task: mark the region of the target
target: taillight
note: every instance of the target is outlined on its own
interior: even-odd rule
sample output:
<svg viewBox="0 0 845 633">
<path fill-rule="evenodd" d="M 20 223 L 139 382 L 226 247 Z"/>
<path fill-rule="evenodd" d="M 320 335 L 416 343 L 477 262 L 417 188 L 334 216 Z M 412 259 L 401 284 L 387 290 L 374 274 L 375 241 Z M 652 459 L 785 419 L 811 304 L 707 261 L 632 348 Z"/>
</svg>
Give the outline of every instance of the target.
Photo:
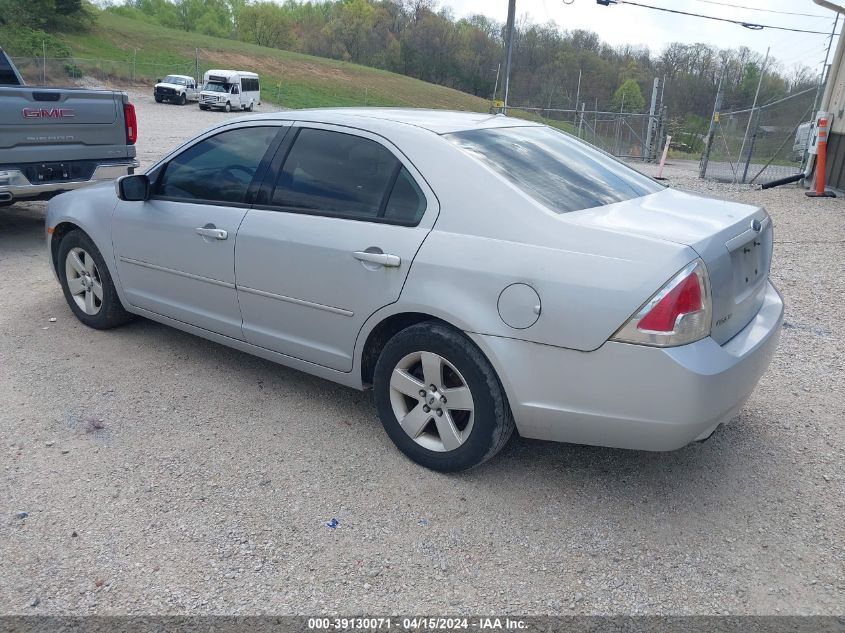
<svg viewBox="0 0 845 633">
<path fill-rule="evenodd" d="M 136 113 L 134 105 L 130 103 L 124 103 L 124 114 L 126 129 L 126 134 L 127 144 L 132 145 L 136 143 L 138 134 Z"/>
<path fill-rule="evenodd" d="M 704 338 L 710 334 L 712 313 L 709 280 L 704 262 L 698 259 L 687 266 L 677 274 L 647 302 L 640 309 L 611 339 L 618 341 L 664 347 L 688 344 Z"/>
</svg>

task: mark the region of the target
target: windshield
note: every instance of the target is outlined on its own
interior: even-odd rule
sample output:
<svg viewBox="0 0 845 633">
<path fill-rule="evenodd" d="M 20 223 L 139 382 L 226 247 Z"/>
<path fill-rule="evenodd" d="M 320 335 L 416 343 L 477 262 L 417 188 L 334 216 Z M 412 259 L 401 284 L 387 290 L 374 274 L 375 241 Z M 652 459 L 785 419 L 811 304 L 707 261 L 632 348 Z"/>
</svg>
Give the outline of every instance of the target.
<svg viewBox="0 0 845 633">
<path fill-rule="evenodd" d="M 447 134 L 445 138 L 491 168 L 518 188 L 558 214 L 606 205 L 639 197 L 662 190 L 663 186 L 593 147 L 569 135 L 545 126 L 476 130 Z"/>
<path fill-rule="evenodd" d="M 178 85 L 187 85 L 187 81 L 184 77 L 170 76 L 166 76 L 162 82 L 163 83 Z"/>
<path fill-rule="evenodd" d="M 228 92 L 229 84 L 223 84 L 215 82 L 208 82 L 204 88 L 205 91 L 214 92 L 220 92 L 224 93 Z"/>
</svg>

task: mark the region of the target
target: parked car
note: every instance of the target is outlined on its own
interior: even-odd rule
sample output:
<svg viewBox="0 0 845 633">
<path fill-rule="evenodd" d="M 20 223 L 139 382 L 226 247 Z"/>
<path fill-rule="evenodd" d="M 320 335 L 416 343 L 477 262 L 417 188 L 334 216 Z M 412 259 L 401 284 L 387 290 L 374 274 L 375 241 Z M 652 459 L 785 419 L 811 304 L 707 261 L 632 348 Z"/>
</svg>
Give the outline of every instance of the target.
<svg viewBox="0 0 845 633">
<path fill-rule="evenodd" d="M 169 75 L 158 81 L 154 87 L 154 98 L 157 103 L 166 102 L 184 105 L 189 102 L 198 102 L 200 92 L 197 88 L 196 82 L 193 77 L 181 75 Z"/>
<path fill-rule="evenodd" d="M 783 301 L 768 279 L 772 250 L 772 223 L 762 208 L 678 192 L 665 187 L 579 140 L 546 126 L 501 116 L 416 110 L 340 109 L 291 112 L 245 118 L 215 127 L 176 149 L 145 174 L 123 177 L 118 183 L 60 196 L 50 203 L 45 226 L 50 258 L 72 312 L 89 327 L 108 329 L 139 315 L 359 390 L 373 387 L 379 415 L 388 435 L 408 457 L 429 468 L 451 472 L 477 465 L 500 451 L 515 428 L 525 437 L 646 450 L 671 450 L 707 437 L 736 414 L 767 367 L 779 338 Z"/>
<path fill-rule="evenodd" d="M 26 86 L 10 58 L 0 48 L 0 206 L 9 205 L 19 200 L 45 199 L 62 192 L 132 173 L 138 165 L 136 159 L 137 122 L 134 107 L 124 92 L 73 88 L 47 88 Z"/>
<path fill-rule="evenodd" d="M 252 112 L 256 105 L 260 105 L 260 84 L 258 75 L 253 72 L 229 70 L 210 70 L 204 74 L 204 84 L 200 96 L 200 110 L 219 109 L 229 112 L 234 109 Z"/>
</svg>

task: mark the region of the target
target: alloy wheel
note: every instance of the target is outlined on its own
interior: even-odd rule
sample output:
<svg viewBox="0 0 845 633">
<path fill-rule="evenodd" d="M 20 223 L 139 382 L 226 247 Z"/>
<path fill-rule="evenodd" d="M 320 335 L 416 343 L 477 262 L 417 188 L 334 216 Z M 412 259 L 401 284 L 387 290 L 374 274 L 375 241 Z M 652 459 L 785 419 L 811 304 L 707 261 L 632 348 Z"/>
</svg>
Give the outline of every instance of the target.
<svg viewBox="0 0 845 633">
<path fill-rule="evenodd" d="M 440 452 L 452 451 L 460 447 L 469 437 L 473 426 L 475 409 L 472 394 L 466 381 L 459 371 L 445 358 L 433 352 L 418 351 L 407 355 L 398 362 L 391 375 L 390 386 L 390 399 L 394 415 L 404 432 L 421 446 L 429 450 Z"/>
<path fill-rule="evenodd" d="M 88 252 L 81 248 L 75 247 L 70 250 L 66 258 L 65 267 L 66 280 L 69 292 L 76 305 L 86 314 L 92 316 L 98 314 L 102 306 L 103 298 L 103 286 L 99 271 L 93 258 Z"/>
</svg>

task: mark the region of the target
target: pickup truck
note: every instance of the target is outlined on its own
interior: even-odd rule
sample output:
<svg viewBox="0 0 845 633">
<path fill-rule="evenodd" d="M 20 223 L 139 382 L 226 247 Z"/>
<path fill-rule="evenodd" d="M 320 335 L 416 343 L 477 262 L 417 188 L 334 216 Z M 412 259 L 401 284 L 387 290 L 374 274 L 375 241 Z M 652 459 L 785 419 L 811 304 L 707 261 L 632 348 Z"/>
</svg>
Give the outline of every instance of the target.
<svg viewBox="0 0 845 633">
<path fill-rule="evenodd" d="M 154 98 L 157 103 L 166 102 L 184 105 L 189 101 L 198 102 L 200 97 L 200 92 L 197 88 L 195 80 L 192 77 L 183 75 L 169 75 L 164 78 L 159 80 L 154 87 Z"/>
<path fill-rule="evenodd" d="M 46 88 L 27 86 L 9 57 L 0 48 L 0 206 L 6 206 L 20 200 L 47 199 L 62 192 L 132 173 L 140 165 L 136 159 L 137 122 L 134 108 L 125 93 L 117 91 L 68 88 Z"/>
</svg>

